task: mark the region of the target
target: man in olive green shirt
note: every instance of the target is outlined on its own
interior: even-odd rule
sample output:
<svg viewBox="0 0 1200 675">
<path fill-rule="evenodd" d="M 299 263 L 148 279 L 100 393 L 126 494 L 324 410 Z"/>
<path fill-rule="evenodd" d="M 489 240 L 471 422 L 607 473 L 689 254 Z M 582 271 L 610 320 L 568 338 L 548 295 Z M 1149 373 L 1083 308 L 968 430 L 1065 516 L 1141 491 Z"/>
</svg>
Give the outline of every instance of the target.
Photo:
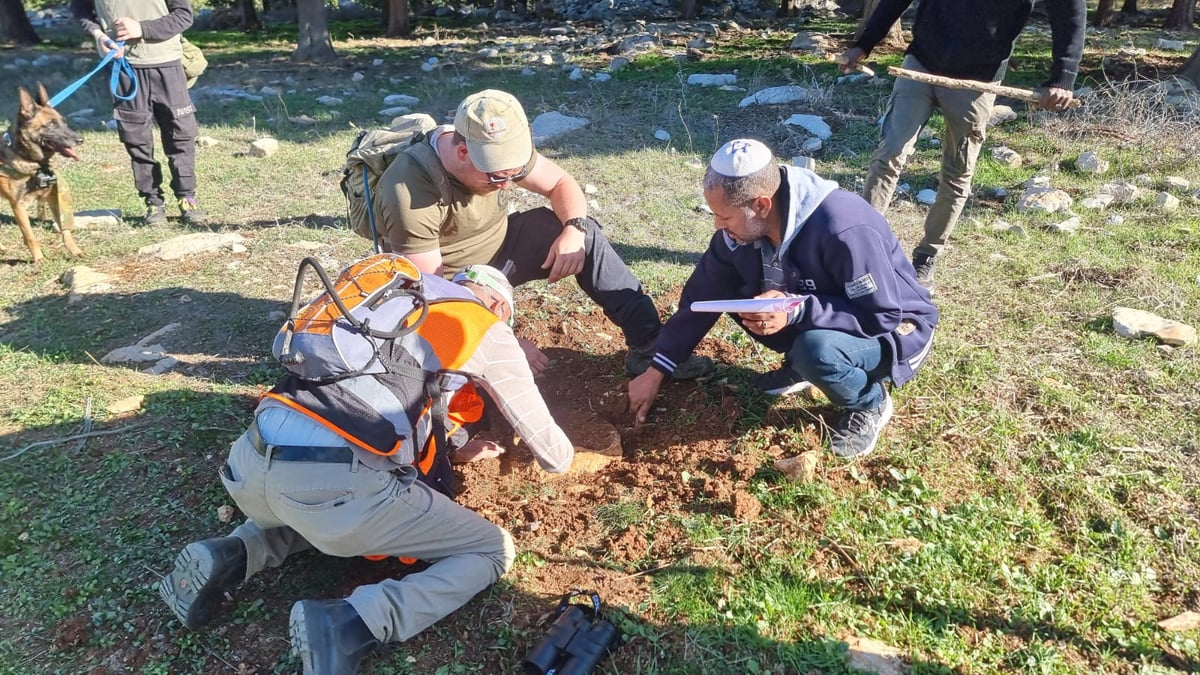
<svg viewBox="0 0 1200 675">
<path fill-rule="evenodd" d="M 596 220 L 588 216 L 586 198 L 577 181 L 559 166 L 536 151 L 526 113 L 513 95 L 497 90 L 485 90 L 467 97 L 458 107 L 453 124 L 436 128 L 422 141 L 398 154 L 381 178 L 373 203 L 383 248 L 406 255 L 423 273 L 449 275 L 470 264 L 487 264 L 502 270 L 514 286 L 539 278 L 554 282 L 571 275 L 622 331 L 630 351 L 625 361 L 629 375 L 638 375 L 648 368 L 661 324 L 654 303 L 608 241 Z M 509 215 L 501 203 L 500 192 L 514 184 L 549 198 L 551 208 L 539 208 Z M 713 363 L 708 358 L 692 356 L 673 370 L 675 379 L 691 379 L 709 374 Z M 535 373 L 544 368 L 547 359 L 529 343 L 522 342 Z"/>
</svg>

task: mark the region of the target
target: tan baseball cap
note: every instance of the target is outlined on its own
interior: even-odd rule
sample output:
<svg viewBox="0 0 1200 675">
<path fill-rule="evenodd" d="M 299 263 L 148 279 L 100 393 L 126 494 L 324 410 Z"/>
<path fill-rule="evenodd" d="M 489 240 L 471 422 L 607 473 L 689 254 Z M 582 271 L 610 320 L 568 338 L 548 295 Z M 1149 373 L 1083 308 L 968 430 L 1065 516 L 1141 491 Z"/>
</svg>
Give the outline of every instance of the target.
<svg viewBox="0 0 1200 675">
<path fill-rule="evenodd" d="M 527 166 L 535 153 L 530 126 L 521 104 L 510 94 L 497 90 L 485 90 L 469 96 L 458 107 L 454 121 L 455 130 L 465 138 L 471 162 L 476 168 L 485 173 L 499 172 Z"/>
</svg>

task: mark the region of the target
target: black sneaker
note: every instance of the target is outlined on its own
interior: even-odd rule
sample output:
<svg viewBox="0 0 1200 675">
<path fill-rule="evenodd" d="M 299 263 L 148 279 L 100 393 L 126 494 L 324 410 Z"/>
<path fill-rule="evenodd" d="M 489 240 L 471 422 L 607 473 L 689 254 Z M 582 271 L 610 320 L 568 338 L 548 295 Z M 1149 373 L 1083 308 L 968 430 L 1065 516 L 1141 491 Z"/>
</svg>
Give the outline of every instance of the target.
<svg viewBox="0 0 1200 675">
<path fill-rule="evenodd" d="M 918 282 L 927 289 L 932 290 L 934 286 L 934 277 L 935 257 L 927 254 L 914 253 L 913 261 L 913 265 L 916 271 L 916 278 Z"/>
<path fill-rule="evenodd" d="M 873 410 L 847 410 L 843 412 L 836 425 L 831 431 L 830 447 L 832 452 L 839 457 L 850 458 L 860 457 L 870 453 L 874 448 L 881 432 L 893 413 L 893 405 L 885 387 L 883 404 Z"/>
<path fill-rule="evenodd" d="M 786 362 L 777 369 L 757 375 L 752 380 L 753 386 L 770 396 L 782 396 L 800 392 L 811 388 L 812 384 L 802 379 L 799 373 L 792 369 Z"/>
<path fill-rule="evenodd" d="M 224 594 L 238 586 L 245 578 L 247 555 L 244 542 L 236 537 L 222 537 L 191 543 L 177 556 L 173 571 L 159 583 L 159 591 L 162 598 L 182 624 L 193 629 L 200 628 L 208 623 L 224 598 Z"/>
<path fill-rule="evenodd" d="M 147 226 L 154 226 L 163 224 L 167 222 L 167 216 L 165 206 L 161 204 L 148 204 L 144 218 L 144 224 Z"/>
<path fill-rule="evenodd" d="M 380 644 L 354 609 L 346 600 L 323 601 L 301 600 L 294 604 L 290 613 L 289 626 L 292 653 L 302 661 L 304 675 L 350 675 L 356 672 L 363 659 Z"/>
<path fill-rule="evenodd" d="M 713 361 L 707 357 L 692 355 L 687 360 L 676 367 L 671 377 L 675 380 L 690 380 L 705 377 L 711 374 L 715 367 Z M 652 346 L 648 350 L 638 349 L 630 349 L 626 357 L 625 362 L 627 373 L 630 377 L 635 377 L 644 373 L 650 366 L 656 352 Z"/>
<path fill-rule="evenodd" d="M 179 207 L 183 224 L 189 227 L 207 227 L 208 221 L 206 214 L 195 197 L 184 197 L 179 200 Z"/>
</svg>

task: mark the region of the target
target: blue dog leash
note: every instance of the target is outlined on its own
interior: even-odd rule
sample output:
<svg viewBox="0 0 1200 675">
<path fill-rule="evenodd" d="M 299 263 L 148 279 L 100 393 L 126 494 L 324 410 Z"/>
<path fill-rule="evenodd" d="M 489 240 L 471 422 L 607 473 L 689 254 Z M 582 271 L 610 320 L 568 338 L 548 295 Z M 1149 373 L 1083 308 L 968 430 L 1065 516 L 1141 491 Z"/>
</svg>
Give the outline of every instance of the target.
<svg viewBox="0 0 1200 675">
<path fill-rule="evenodd" d="M 113 62 L 110 78 L 110 90 L 115 98 L 122 101 L 129 101 L 136 97 L 138 89 L 138 82 L 132 67 L 124 57 L 114 60 L 114 56 L 125 43 L 116 41 L 116 47 L 108 51 L 96 67 L 84 76 L 69 85 L 53 97 L 49 102 L 49 107 L 56 107 L 74 93 L 94 75 L 112 60 Z M 128 77 L 131 83 L 130 91 L 127 95 L 120 93 L 120 77 L 123 72 Z"/>
</svg>

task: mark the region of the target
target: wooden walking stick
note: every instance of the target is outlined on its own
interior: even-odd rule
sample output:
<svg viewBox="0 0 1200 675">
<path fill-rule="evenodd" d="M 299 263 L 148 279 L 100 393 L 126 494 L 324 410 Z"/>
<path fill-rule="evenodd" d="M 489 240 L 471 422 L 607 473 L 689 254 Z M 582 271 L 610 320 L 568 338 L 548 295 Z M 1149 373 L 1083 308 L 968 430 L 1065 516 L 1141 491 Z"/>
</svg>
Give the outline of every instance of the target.
<svg viewBox="0 0 1200 675">
<path fill-rule="evenodd" d="M 913 80 L 921 83 L 948 88 L 963 89 L 1004 96 L 1036 104 L 1040 103 L 1040 97 L 1035 91 L 987 82 L 972 80 L 950 78 L 901 68 L 893 66 L 888 68 L 889 74 Z M 1082 104 L 1078 98 L 1072 98 L 1066 108 L 1075 108 Z"/>
</svg>

